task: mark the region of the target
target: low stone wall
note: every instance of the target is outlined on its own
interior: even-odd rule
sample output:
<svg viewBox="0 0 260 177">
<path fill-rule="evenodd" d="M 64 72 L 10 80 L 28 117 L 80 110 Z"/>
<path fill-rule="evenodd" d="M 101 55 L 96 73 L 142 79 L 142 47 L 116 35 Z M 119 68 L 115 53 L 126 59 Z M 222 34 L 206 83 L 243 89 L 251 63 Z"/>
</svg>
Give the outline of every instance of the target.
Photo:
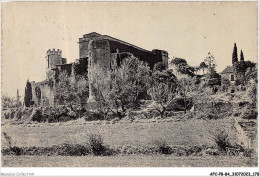
<svg viewBox="0 0 260 177">
<path fill-rule="evenodd" d="M 194 111 L 197 111 L 205 113 L 210 113 L 217 114 L 225 112 L 231 112 L 233 111 L 233 107 L 232 103 L 228 102 L 208 102 L 204 103 L 204 102 L 202 103 L 198 103 L 194 105 Z"/>
<path fill-rule="evenodd" d="M 245 132 L 240 125 L 238 120 L 236 119 L 235 118 L 234 125 L 234 126 L 238 133 L 237 135 L 238 143 L 239 144 L 243 145 L 245 148 L 251 147 L 250 139 L 248 138 Z"/>
</svg>

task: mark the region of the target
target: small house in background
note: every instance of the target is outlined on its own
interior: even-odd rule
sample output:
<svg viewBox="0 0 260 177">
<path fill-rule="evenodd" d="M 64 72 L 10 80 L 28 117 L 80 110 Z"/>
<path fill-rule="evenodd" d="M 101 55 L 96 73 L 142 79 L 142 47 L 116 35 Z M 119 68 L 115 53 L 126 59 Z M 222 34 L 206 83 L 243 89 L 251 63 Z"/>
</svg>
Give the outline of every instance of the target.
<svg viewBox="0 0 260 177">
<path fill-rule="evenodd" d="M 227 66 L 220 74 L 223 81 L 223 79 L 227 79 L 233 84 L 235 81 L 235 75 L 233 66 Z"/>
<path fill-rule="evenodd" d="M 224 80 L 229 80 L 231 84 L 229 90 L 229 92 L 234 93 L 235 91 L 235 82 L 236 78 L 235 76 L 234 67 L 232 66 L 228 66 L 220 73 L 221 77 L 221 84 L 222 84 Z"/>
</svg>

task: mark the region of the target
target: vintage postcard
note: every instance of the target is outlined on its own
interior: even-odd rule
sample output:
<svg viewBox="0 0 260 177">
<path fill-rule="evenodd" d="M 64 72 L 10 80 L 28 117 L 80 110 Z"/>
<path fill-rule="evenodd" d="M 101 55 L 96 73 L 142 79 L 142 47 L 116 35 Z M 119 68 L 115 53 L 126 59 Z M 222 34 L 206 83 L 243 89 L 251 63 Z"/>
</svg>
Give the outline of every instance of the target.
<svg viewBox="0 0 260 177">
<path fill-rule="evenodd" d="M 214 167 L 258 167 L 258 109 L 257 105 L 258 65 L 258 2 L 98 2 L 27 2 L 23 2 L 2 2 L 1 41 L 1 102 L 1 167 Z M 258 171 L 249 175 L 258 176 Z"/>
</svg>

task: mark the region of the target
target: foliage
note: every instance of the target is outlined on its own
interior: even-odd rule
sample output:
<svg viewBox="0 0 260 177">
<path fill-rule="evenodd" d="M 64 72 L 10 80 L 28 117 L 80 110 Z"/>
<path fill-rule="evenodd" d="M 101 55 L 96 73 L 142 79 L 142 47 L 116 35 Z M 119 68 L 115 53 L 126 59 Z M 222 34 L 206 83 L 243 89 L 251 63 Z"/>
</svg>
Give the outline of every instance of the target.
<svg viewBox="0 0 260 177">
<path fill-rule="evenodd" d="M 138 59 L 132 56 L 126 58 L 121 62 L 121 66 L 116 68 L 112 71 L 105 74 L 102 74 L 98 68 L 94 68 L 92 73 L 93 77 L 93 81 L 92 90 L 96 98 L 96 101 L 98 105 L 98 109 L 106 116 L 109 112 L 113 112 L 112 106 L 116 106 L 116 112 L 120 118 L 129 110 L 133 109 L 137 107 L 140 95 L 146 92 L 147 87 L 146 83 L 148 79 L 150 74 L 150 70 L 148 66 L 144 63 Z"/>
<path fill-rule="evenodd" d="M 105 119 L 108 114 L 108 113 L 112 111 L 112 106 L 109 99 L 110 97 L 110 76 L 109 72 L 105 73 L 98 68 L 99 67 L 92 66 L 92 70 L 91 72 L 92 78 L 92 82 L 90 85 L 92 94 L 95 100 L 95 104 L 98 114 L 101 114 L 103 118 L 101 119 Z"/>
<path fill-rule="evenodd" d="M 240 57 L 240 61 L 244 61 L 244 57 L 243 52 L 241 49 Z"/>
<path fill-rule="evenodd" d="M 104 145 L 103 139 L 101 135 L 99 134 L 90 134 L 89 136 L 88 143 L 90 147 L 91 151 L 94 155 L 103 155 L 106 150 L 106 147 Z"/>
<path fill-rule="evenodd" d="M 175 76 L 172 72 L 168 70 L 168 71 L 159 72 L 161 71 L 155 71 L 152 75 L 150 82 L 150 87 L 148 91 L 148 93 L 151 97 L 155 104 L 155 109 L 159 112 L 161 117 L 163 117 L 165 112 L 167 108 L 172 102 L 176 96 L 177 90 L 177 80 Z"/>
<path fill-rule="evenodd" d="M 79 103 L 81 104 L 79 105 L 84 105 L 89 96 L 89 89 L 88 78 L 84 75 L 80 75 L 76 77 L 76 91 Z"/>
<path fill-rule="evenodd" d="M 168 145 L 167 144 L 165 140 L 155 140 L 154 143 L 156 147 L 157 147 L 159 152 L 162 154 L 171 154 L 172 152 L 172 148 Z"/>
<path fill-rule="evenodd" d="M 40 108 L 35 107 L 32 112 L 30 116 L 30 120 L 38 122 L 47 122 L 49 123 L 66 121 L 74 119 L 83 115 L 83 112 L 86 110 L 80 105 L 73 105 L 72 108 L 69 106 L 61 105 L 57 105 L 59 106 L 54 106 L 38 107 Z"/>
<path fill-rule="evenodd" d="M 30 117 L 30 120 L 40 122 L 42 121 L 42 110 L 38 108 L 34 108 L 34 109 Z"/>
<path fill-rule="evenodd" d="M 234 66 L 234 70 L 236 75 L 236 79 L 240 84 L 241 82 L 242 86 L 245 86 L 252 77 L 253 79 L 256 74 L 257 76 L 256 64 L 250 61 L 238 61 L 236 62 L 235 62 L 233 66 Z"/>
<path fill-rule="evenodd" d="M 181 74 L 185 74 L 189 76 L 194 76 L 195 74 L 194 75 L 195 68 L 188 65 L 187 61 L 185 59 L 179 58 L 173 58 L 175 59 L 171 60 L 171 65 L 172 65 L 176 66 L 177 70 L 178 73 Z"/>
<path fill-rule="evenodd" d="M 159 62 L 155 64 L 153 70 L 154 71 L 160 71 L 161 72 L 166 69 L 164 64 L 161 62 Z"/>
<path fill-rule="evenodd" d="M 233 64 L 238 61 L 237 52 L 237 47 L 235 42 L 234 45 L 232 56 L 232 64 Z"/>
<path fill-rule="evenodd" d="M 73 69 L 74 73 L 77 77 L 79 75 L 81 76 L 85 76 L 83 77 L 87 80 L 88 79 L 87 76 L 88 72 L 86 71 L 88 71 L 87 66 L 88 68 L 88 60 L 86 59 L 79 59 L 78 61 L 73 64 Z"/>
<path fill-rule="evenodd" d="M 226 151 L 226 148 L 231 146 L 228 135 L 224 130 L 219 129 L 213 134 L 213 138 L 218 147 L 221 151 Z"/>
<path fill-rule="evenodd" d="M 211 72 L 206 75 L 207 85 L 210 86 L 221 85 L 221 77 L 215 70 L 211 70 Z"/>
<path fill-rule="evenodd" d="M 111 77 L 112 86 L 111 93 L 111 97 L 113 101 L 114 99 L 115 104 L 121 106 L 121 110 L 125 113 L 127 109 L 131 109 L 135 108 L 138 104 L 138 98 L 140 94 L 145 93 L 147 89 L 147 85 L 146 82 L 148 81 L 150 74 L 150 70 L 146 63 L 144 63 L 137 58 L 131 57 L 133 58 L 127 58 L 121 63 L 121 67 L 118 68 L 112 72 Z"/>
<path fill-rule="evenodd" d="M 183 78 L 179 80 L 178 88 L 177 89 L 180 94 L 180 95 L 183 99 L 184 105 L 184 113 L 186 114 L 187 109 L 192 102 L 192 100 L 187 98 L 192 97 L 192 95 L 191 95 L 195 89 L 196 87 L 196 85 L 192 78 Z"/>
<path fill-rule="evenodd" d="M 28 81 L 30 80 L 27 80 L 26 87 L 25 86 L 25 91 L 24 102 L 26 107 L 30 107 L 32 104 L 32 87 L 30 82 Z"/>
<path fill-rule="evenodd" d="M 54 145 L 50 147 L 34 147 L 36 146 L 30 147 L 19 147 L 15 146 L 7 148 L 2 149 L 2 154 L 5 155 L 18 155 L 16 156 L 23 155 L 32 155 L 30 156 L 40 155 L 55 156 L 53 155 L 68 156 L 79 156 L 86 155 L 90 154 L 90 150 L 88 146 L 86 146 L 78 144 L 73 144 L 63 143 L 65 144 L 58 145 Z"/>
<path fill-rule="evenodd" d="M 250 99 L 251 103 L 252 104 L 256 106 L 257 104 L 257 83 L 255 81 L 251 80 L 248 84 L 247 86 L 248 90 L 247 88 L 247 94 Z"/>
<path fill-rule="evenodd" d="M 215 73 L 216 73 L 215 67 L 216 69 L 216 64 L 215 57 L 209 52 L 207 56 L 204 60 L 204 61 L 206 65 L 207 67 L 208 65 L 208 70 L 210 74 Z"/>
<path fill-rule="evenodd" d="M 85 121 L 99 120 L 103 120 L 104 119 L 103 115 L 99 112 L 95 111 L 86 111 L 84 114 Z"/>
<path fill-rule="evenodd" d="M 245 119 L 257 119 L 258 114 L 257 110 L 253 109 L 254 108 L 247 107 L 246 111 L 243 113 L 242 118 Z"/>
<path fill-rule="evenodd" d="M 256 84 L 258 81 L 258 75 L 257 66 L 253 66 L 255 67 L 248 67 L 245 74 L 245 79 L 247 85 L 252 79 Z"/>
<path fill-rule="evenodd" d="M 60 82 L 56 83 L 55 90 L 55 100 L 57 100 L 61 105 L 64 104 L 68 104 L 70 105 L 77 102 L 77 97 L 75 83 L 76 82 L 71 79 L 70 80 L 68 73 L 65 71 L 64 71 L 60 73 L 58 77 Z"/>
<path fill-rule="evenodd" d="M 184 59 L 180 58 L 173 58 L 175 59 L 171 60 L 171 64 L 174 65 L 188 64 L 186 63 L 188 62 Z"/>
<path fill-rule="evenodd" d="M 223 92 L 227 92 L 229 87 L 231 86 L 231 83 L 229 79 L 224 78 L 223 80 L 222 78 L 221 85 L 221 89 Z"/>
<path fill-rule="evenodd" d="M 5 95 L 3 95 L 2 98 L 2 106 L 3 110 L 10 108 L 17 108 L 21 107 L 22 103 L 21 102 L 16 100 L 16 99 L 9 97 Z"/>
<path fill-rule="evenodd" d="M 66 71 L 64 71 L 60 73 L 58 77 L 59 82 L 55 84 L 55 89 L 54 93 L 56 102 L 57 102 L 61 105 L 65 105 L 69 106 L 72 111 L 74 111 L 73 109 L 73 105 L 79 104 L 81 105 L 85 104 L 86 101 L 88 97 L 88 83 L 84 76 L 70 77 Z"/>
<path fill-rule="evenodd" d="M 206 67 L 207 69 L 208 67 L 205 62 L 201 62 L 199 66 L 200 67 L 198 68 L 203 70 L 203 74 L 205 74 L 205 72 L 204 72 Z"/>
</svg>

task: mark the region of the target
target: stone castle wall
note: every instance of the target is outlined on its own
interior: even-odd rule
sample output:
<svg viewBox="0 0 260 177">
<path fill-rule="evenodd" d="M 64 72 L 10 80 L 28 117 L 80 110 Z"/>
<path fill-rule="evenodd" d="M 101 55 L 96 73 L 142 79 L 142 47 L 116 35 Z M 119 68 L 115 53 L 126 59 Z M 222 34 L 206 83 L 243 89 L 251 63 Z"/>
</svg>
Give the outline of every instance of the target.
<svg viewBox="0 0 260 177">
<path fill-rule="evenodd" d="M 62 51 L 58 49 L 48 50 L 46 54 L 47 64 L 47 73 L 52 70 L 54 73 L 54 77 L 57 82 L 58 75 L 63 71 L 67 71 L 70 77 L 75 74 L 72 69 L 76 64 L 77 70 L 76 74 L 88 74 L 89 86 L 89 101 L 93 100 L 94 96 L 92 90 L 92 84 L 94 79 L 96 78 L 94 69 L 95 67 L 101 77 L 107 74 L 107 70 L 108 71 L 116 67 L 120 66 L 123 59 L 133 55 L 134 56 L 147 63 L 150 67 L 152 69 L 156 63 L 161 62 L 168 68 L 168 55 L 167 51 L 155 49 L 151 51 L 146 50 L 115 38 L 106 35 L 102 35 L 97 33 L 84 34 L 82 38 L 79 38 L 79 59 L 73 63 L 67 64 L 67 59 L 62 57 Z M 32 82 L 33 96 L 33 100 L 35 105 L 40 106 L 46 104 L 48 101 L 48 104 L 53 105 L 54 103 L 54 94 L 47 80 L 38 83 Z M 79 66 L 83 64 L 87 66 Z M 82 69 L 86 70 L 88 71 L 82 71 Z"/>
</svg>

